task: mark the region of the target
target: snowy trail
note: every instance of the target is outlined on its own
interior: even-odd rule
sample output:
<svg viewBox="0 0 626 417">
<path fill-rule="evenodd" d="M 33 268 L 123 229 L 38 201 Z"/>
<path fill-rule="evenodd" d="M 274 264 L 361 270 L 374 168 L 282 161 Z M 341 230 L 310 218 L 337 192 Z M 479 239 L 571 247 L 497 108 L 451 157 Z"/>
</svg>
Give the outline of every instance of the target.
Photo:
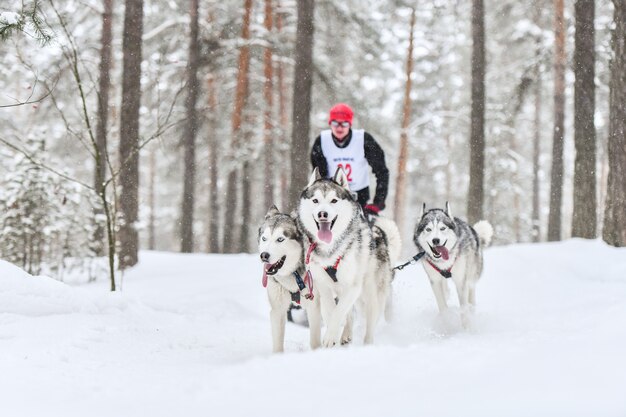
<svg viewBox="0 0 626 417">
<path fill-rule="evenodd" d="M 298 325 L 287 325 L 285 354 L 272 356 L 267 302 L 261 285 L 260 264 L 254 255 L 186 255 L 143 251 L 140 264 L 124 276 L 123 293 L 108 294 L 106 282 L 71 287 L 43 277 L 31 277 L 10 264 L 0 263 L 0 386 L 2 415 L 13 416 L 266 416 L 270 415 L 341 416 L 626 416 L 626 357 L 626 250 L 611 248 L 598 241 L 571 240 L 563 243 L 498 247 L 487 250 L 484 275 L 477 289 L 478 309 L 471 331 L 461 331 L 457 309 L 442 317 L 437 314 L 434 299 L 421 266 L 407 267 L 394 281 L 394 322 L 381 323 L 374 346 L 363 346 L 358 341 L 362 328 L 357 326 L 357 342 L 351 347 L 311 352 L 308 348 L 308 330 Z M 449 304 L 456 307 L 456 293 L 451 288 Z"/>
</svg>

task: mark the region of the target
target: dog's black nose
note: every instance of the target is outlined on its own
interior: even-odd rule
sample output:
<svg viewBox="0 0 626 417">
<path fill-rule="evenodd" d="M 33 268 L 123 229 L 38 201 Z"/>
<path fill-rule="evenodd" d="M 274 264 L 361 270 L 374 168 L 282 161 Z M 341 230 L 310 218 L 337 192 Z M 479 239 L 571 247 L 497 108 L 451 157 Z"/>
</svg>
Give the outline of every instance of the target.
<svg viewBox="0 0 626 417">
<path fill-rule="evenodd" d="M 440 239 L 438 238 L 434 238 L 433 237 L 432 242 L 434 246 L 438 246 L 440 242 Z"/>
<path fill-rule="evenodd" d="M 319 213 L 318 211 L 318 219 L 321 221 L 327 221 L 328 219 L 328 213 L 324 211 L 320 211 Z"/>
<path fill-rule="evenodd" d="M 264 262 L 268 262 L 270 257 L 270 254 L 267 252 L 262 252 L 260 255 L 261 260 Z"/>
</svg>

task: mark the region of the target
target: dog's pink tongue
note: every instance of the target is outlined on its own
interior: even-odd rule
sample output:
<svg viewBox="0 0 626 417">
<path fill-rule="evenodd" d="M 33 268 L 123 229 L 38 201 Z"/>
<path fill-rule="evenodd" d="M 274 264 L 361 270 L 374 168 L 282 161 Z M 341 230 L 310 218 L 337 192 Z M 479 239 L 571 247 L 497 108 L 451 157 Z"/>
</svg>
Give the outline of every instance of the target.
<svg viewBox="0 0 626 417">
<path fill-rule="evenodd" d="M 263 276 L 262 280 L 262 284 L 264 288 L 267 287 L 268 278 L 267 271 L 270 267 L 271 269 L 272 264 L 267 263 L 265 264 L 264 265 Z"/>
<path fill-rule="evenodd" d="M 438 246 L 434 249 L 436 249 L 438 253 L 440 253 L 444 260 L 448 260 L 449 258 L 449 254 L 447 248 L 444 246 Z"/>
<path fill-rule="evenodd" d="M 331 222 L 319 222 L 320 229 L 318 231 L 318 238 L 322 241 L 326 243 L 330 243 L 332 240 L 332 232 L 330 229 Z"/>
</svg>

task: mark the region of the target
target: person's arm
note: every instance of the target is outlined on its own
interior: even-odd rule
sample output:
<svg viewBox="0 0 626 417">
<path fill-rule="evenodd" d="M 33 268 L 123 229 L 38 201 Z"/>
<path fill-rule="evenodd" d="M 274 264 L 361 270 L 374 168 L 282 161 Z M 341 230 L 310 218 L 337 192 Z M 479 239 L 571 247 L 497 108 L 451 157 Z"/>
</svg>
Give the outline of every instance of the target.
<svg viewBox="0 0 626 417">
<path fill-rule="evenodd" d="M 365 132 L 365 140 L 364 144 L 365 156 L 376 178 L 376 189 L 373 204 L 379 207 L 381 210 L 385 208 L 385 202 L 388 191 L 389 179 L 389 172 L 385 162 L 385 156 L 384 152 L 380 146 L 376 141 L 369 133 Z"/>
<path fill-rule="evenodd" d="M 319 171 L 322 178 L 328 178 L 328 165 L 326 159 L 323 154 L 321 144 L 321 136 L 318 136 L 315 141 L 312 148 L 311 153 L 311 163 L 314 170 L 317 167 Z"/>
</svg>

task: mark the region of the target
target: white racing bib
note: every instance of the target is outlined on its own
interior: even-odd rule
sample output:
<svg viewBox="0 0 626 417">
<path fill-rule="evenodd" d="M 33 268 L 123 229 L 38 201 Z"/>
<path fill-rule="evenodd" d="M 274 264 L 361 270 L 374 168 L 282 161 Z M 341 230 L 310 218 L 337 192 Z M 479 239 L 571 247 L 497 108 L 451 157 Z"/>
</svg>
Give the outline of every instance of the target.
<svg viewBox="0 0 626 417">
<path fill-rule="evenodd" d="M 349 145 L 344 148 L 340 148 L 336 146 L 333 140 L 331 130 L 325 130 L 321 132 L 321 144 L 322 152 L 328 164 L 328 173 L 329 177 L 333 176 L 340 165 L 345 172 L 348 180 L 350 190 L 354 191 L 358 191 L 369 186 L 369 172 L 367 159 L 365 158 L 364 143 L 364 129 L 354 130 L 353 128 L 351 139 Z"/>
</svg>

